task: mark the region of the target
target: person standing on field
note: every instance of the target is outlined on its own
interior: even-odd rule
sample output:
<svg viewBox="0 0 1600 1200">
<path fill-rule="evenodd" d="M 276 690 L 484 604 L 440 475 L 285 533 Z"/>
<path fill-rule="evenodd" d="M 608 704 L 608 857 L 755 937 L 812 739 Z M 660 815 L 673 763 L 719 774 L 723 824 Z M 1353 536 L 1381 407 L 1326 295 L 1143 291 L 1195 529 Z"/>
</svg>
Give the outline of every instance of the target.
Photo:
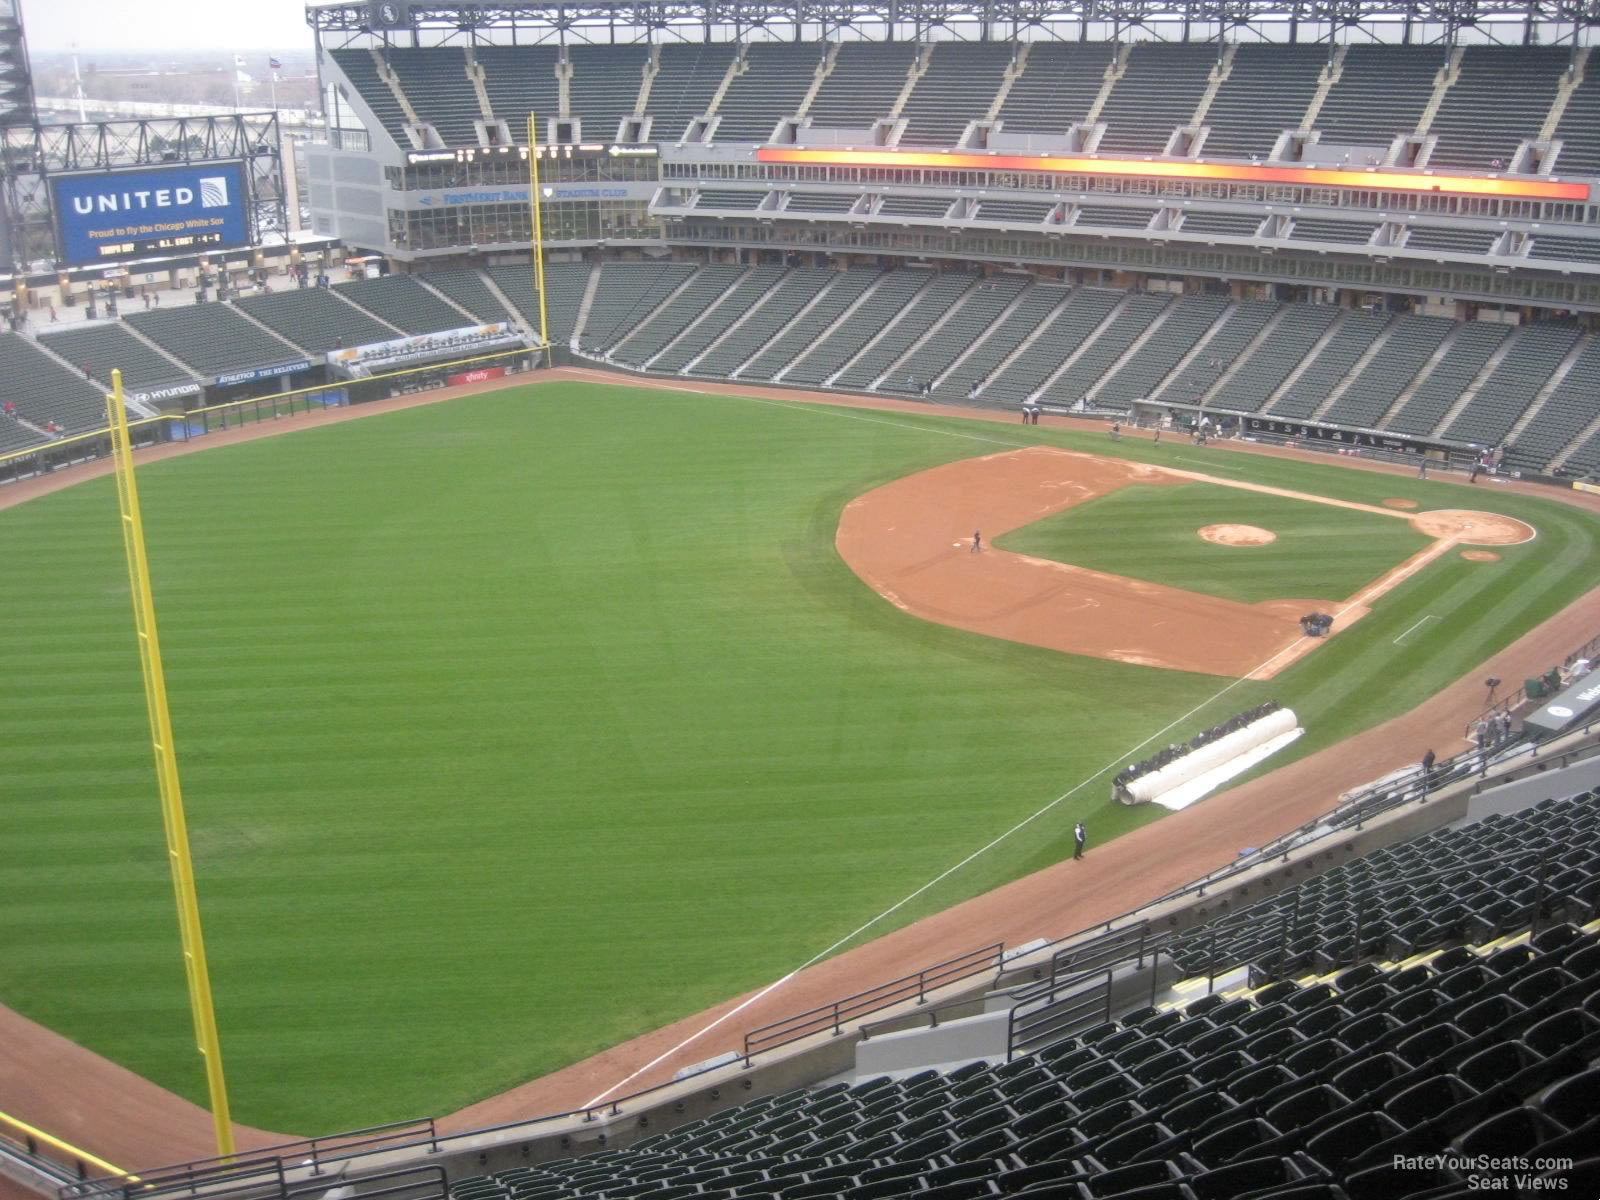
<svg viewBox="0 0 1600 1200">
<path fill-rule="evenodd" d="M 974 554 L 982 552 L 982 544 L 981 531 L 975 530 L 971 546 L 970 552 Z"/>
<path fill-rule="evenodd" d="M 1081 821 L 1076 823 L 1073 831 L 1074 845 L 1074 861 L 1079 860 L 1083 857 L 1086 841 L 1086 829 Z"/>
</svg>

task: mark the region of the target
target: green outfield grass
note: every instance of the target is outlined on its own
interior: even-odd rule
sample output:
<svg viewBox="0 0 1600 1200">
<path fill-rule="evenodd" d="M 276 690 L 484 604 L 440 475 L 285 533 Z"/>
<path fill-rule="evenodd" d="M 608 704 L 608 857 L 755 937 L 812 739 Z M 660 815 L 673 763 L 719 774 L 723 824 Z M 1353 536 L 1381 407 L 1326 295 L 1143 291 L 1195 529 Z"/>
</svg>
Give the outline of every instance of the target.
<svg viewBox="0 0 1600 1200">
<path fill-rule="evenodd" d="M 1307 751 L 1402 710 L 1600 581 L 1600 520 L 1554 504 L 1479 489 L 1482 502 L 1536 524 L 1541 537 L 1488 565 L 1441 560 L 1383 600 L 1374 614 L 1266 686 L 1071 657 L 943 628 L 907 616 L 865 588 L 840 561 L 831 544 L 841 506 L 868 488 L 943 462 L 1041 441 L 1365 501 L 1412 495 L 1426 507 L 1466 507 L 1466 489 L 1246 456 L 959 420 L 566 383 L 491 393 L 147 465 L 139 473 L 234 1116 L 280 1132 L 315 1133 L 453 1109 L 763 983 L 818 954 L 952 864 L 1184 716 L 1187 732 L 1274 695 L 1304 714 Z M 204 1100 L 184 994 L 111 481 L 103 478 L 0 514 L 0 650 L 9 678 L 0 760 L 0 1001 L 184 1094 Z M 872 931 L 877 933 L 1058 860 L 1079 817 L 1100 842 L 1155 815 L 1110 804 L 1099 780 Z M 1441 617 L 1398 648 L 1391 641 L 1424 612 Z M 1120 516 L 1129 546 L 1143 535 L 1133 509 Z M 1257 523 L 1285 529 L 1287 508 L 1273 506 Z"/>
<path fill-rule="evenodd" d="M 1431 542 L 1403 520 L 1307 501 L 1292 500 L 1217 484 L 1195 483 L 1172 486 L 1136 486 L 1123 488 L 1024 527 L 997 540 L 1000 548 L 1249 603 L 1279 598 L 1345 599 Z M 1275 542 L 1255 547 L 1219 545 L 1197 536 L 1199 527 L 1222 523 L 1265 527 L 1277 535 Z"/>
</svg>

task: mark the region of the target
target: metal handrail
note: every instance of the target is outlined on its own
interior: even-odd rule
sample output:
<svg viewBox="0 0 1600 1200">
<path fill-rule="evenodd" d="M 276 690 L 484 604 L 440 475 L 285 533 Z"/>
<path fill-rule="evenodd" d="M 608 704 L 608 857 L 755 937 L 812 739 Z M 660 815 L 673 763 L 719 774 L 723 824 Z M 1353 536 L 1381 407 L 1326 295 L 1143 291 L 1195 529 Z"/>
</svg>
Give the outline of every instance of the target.
<svg viewBox="0 0 1600 1200">
<path fill-rule="evenodd" d="M 14 1148 L 15 1153 L 25 1156 L 32 1169 L 59 1179 L 75 1174 L 78 1180 L 86 1179 L 91 1168 L 118 1177 L 127 1175 L 123 1170 L 96 1156 L 10 1115 L 0 1112 L 0 1144 Z M 45 1151 L 53 1151 L 66 1157 L 67 1163 L 49 1156 Z"/>
<path fill-rule="evenodd" d="M 389 1150 L 427 1145 L 436 1149 L 438 1138 L 435 1119 L 431 1117 L 376 1125 L 341 1133 L 277 1144 L 248 1157 L 214 1157 L 158 1167 L 137 1176 L 88 1181 L 63 1189 L 63 1195 L 81 1199 L 127 1191 L 127 1179 L 137 1180 L 140 1196 L 173 1190 L 186 1190 L 192 1193 L 197 1182 L 214 1183 L 261 1174 L 268 1168 L 281 1175 L 285 1158 L 297 1160 L 296 1166 L 309 1161 L 313 1176 L 321 1175 L 323 1166 L 378 1150 Z"/>
<path fill-rule="evenodd" d="M 747 1066 L 755 1053 L 788 1045 L 829 1028 L 835 1036 L 840 1035 L 846 1020 L 882 1010 L 915 995 L 919 1005 L 925 1003 L 928 991 L 1000 967 L 1003 961 L 1004 942 L 997 942 L 832 1002 L 752 1030 L 745 1034 L 742 1055 Z"/>
</svg>

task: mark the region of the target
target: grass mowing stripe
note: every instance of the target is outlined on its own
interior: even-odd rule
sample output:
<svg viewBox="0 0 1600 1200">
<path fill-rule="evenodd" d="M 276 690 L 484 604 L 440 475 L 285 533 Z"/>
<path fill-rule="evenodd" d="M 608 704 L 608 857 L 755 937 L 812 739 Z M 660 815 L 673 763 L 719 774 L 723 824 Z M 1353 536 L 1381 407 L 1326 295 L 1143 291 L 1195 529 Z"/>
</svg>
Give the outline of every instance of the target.
<svg viewBox="0 0 1600 1200">
<path fill-rule="evenodd" d="M 1004 535 L 997 543 L 1001 548 L 1248 603 L 1280 598 L 1345 599 L 1431 542 L 1403 522 L 1367 513 L 1204 483 L 1171 486 L 1132 486 L 1117 490 Z M 1199 526 L 1212 524 L 1239 524 L 1267 528 L 1277 539 L 1263 546 L 1221 546 L 1198 537 Z"/>
<path fill-rule="evenodd" d="M 831 546 L 840 506 L 867 488 L 946 461 L 1038 440 L 1103 454 L 1104 439 L 1046 430 L 995 438 L 939 415 L 873 414 L 614 388 L 556 385 L 485 395 L 149 465 L 140 480 L 230 1080 L 241 1120 L 307 1134 L 450 1109 L 763 983 L 829 945 L 1155 729 L 1214 694 L 1216 679 L 1067 657 L 925 624 L 887 605 L 845 569 Z M 0 515 L 1 652 L 20 663 L 0 748 L 0 818 L 19 834 L 0 845 L 0 912 L 26 904 L 30 927 L 0 922 L 0 1000 L 198 1100 L 204 1087 L 191 1045 L 164 867 L 110 483 L 93 481 Z M 1498 495 L 1543 532 L 1493 599 L 1503 618 L 1427 631 L 1415 686 L 1488 649 L 1461 639 L 1511 636 L 1528 607 L 1564 602 L 1594 583 L 1593 518 Z M 1363 708 L 1391 662 L 1362 653 L 1362 626 L 1395 637 L 1386 597 L 1377 612 L 1269 685 L 1240 684 L 1224 705 L 1276 695 L 1314 707 L 1320 735 L 1337 740 L 1372 718 Z M 1081 815 L 1104 837 L 1154 818 L 1096 795 L 1078 797 L 897 914 L 909 921 L 1056 859 Z M 1373 504 L 1409 482 L 1242 457 L 1242 477 Z M 1462 489 L 1428 483 L 1425 507 L 1462 507 Z M 1484 577 L 1466 575 L 1451 604 L 1478 604 Z M 1166 462 L 1166 448 L 1122 445 L 1118 453 Z M 1440 562 L 1405 588 L 1457 577 Z M 68 968 L 111 950 L 115 970 Z"/>
</svg>

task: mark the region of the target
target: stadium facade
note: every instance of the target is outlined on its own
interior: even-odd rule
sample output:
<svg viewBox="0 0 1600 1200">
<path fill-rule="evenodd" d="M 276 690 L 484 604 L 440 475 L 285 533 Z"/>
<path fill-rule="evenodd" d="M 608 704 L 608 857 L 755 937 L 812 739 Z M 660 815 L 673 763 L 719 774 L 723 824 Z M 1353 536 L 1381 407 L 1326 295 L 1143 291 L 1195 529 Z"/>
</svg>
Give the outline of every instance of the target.
<svg viewBox="0 0 1600 1200">
<path fill-rule="evenodd" d="M 528 243 L 526 117 L 538 112 L 550 247 L 779 259 L 794 255 L 1017 264 L 1078 283 L 1229 291 L 1236 298 L 1375 303 L 1400 294 L 1434 314 L 1470 318 L 1484 305 L 1584 313 L 1600 310 L 1600 247 L 1590 183 L 1600 171 L 1600 81 L 1588 69 L 1591 12 L 1352 4 L 1335 14 L 1267 6 L 1157 10 L 1147 6 L 910 5 L 827 7 L 390 6 L 388 27 L 366 5 L 310 8 L 327 86 L 330 140 L 309 157 L 314 228 L 406 263 L 521 250 Z"/>
</svg>

